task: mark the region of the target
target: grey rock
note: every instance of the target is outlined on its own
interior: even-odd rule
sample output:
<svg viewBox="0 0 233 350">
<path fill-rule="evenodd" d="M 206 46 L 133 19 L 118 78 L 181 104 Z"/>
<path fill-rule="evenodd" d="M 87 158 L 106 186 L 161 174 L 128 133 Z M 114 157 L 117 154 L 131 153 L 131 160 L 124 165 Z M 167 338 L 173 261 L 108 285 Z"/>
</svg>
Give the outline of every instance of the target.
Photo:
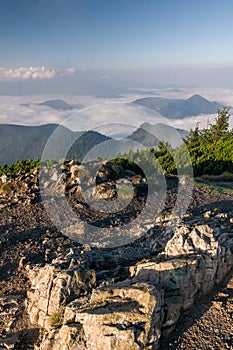
<svg viewBox="0 0 233 350">
<path fill-rule="evenodd" d="M 72 349 L 121 350 L 122 348 L 135 350 L 146 349 L 157 349 L 160 337 L 160 319 L 162 302 L 161 297 L 156 288 L 149 284 L 141 283 L 134 284 L 130 280 L 120 283 L 94 290 L 89 301 L 73 302 L 65 308 L 63 325 L 55 331 L 46 334 L 42 342 L 40 350 L 59 349 L 61 350 Z"/>
</svg>

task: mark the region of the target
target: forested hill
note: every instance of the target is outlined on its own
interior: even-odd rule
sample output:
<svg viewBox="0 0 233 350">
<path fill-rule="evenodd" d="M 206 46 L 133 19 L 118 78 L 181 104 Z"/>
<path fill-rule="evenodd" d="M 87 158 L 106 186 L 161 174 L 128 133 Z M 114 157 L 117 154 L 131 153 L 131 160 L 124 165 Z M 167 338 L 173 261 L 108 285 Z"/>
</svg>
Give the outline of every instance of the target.
<svg viewBox="0 0 233 350">
<path fill-rule="evenodd" d="M 58 141 L 58 147 L 66 148 L 68 145 L 72 145 L 71 153 L 66 156 L 71 157 L 75 156 L 77 157 L 81 157 L 89 151 L 89 149 L 102 142 L 109 139 L 109 138 L 97 132 L 92 131 L 82 132 L 74 132 L 66 128 L 61 126 L 57 129 L 58 124 L 48 124 L 36 126 L 25 126 L 4 124 L 0 124 L 0 165 L 5 164 L 12 164 L 18 159 L 34 159 L 32 160 L 40 159 L 45 146 L 50 136 L 56 129 L 59 130 L 59 135 L 56 137 Z"/>
<path fill-rule="evenodd" d="M 201 114 L 213 114 L 217 113 L 217 109 L 224 107 L 216 102 L 209 101 L 201 96 L 196 94 L 187 99 L 171 99 L 159 97 L 150 97 L 139 99 L 134 101 L 134 103 L 150 108 L 158 112 L 167 118 L 172 119 L 182 119 L 189 116 L 197 116 Z"/>
</svg>

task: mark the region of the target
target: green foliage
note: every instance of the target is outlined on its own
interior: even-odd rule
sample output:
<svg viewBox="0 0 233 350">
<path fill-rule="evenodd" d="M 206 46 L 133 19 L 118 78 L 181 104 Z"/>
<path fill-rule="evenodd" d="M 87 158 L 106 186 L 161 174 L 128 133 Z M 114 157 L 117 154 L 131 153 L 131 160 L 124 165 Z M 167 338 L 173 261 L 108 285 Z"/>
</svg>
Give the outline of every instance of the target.
<svg viewBox="0 0 233 350">
<path fill-rule="evenodd" d="M 133 171 L 136 174 L 143 175 L 143 172 L 141 168 L 132 160 L 126 157 L 123 157 L 122 156 L 112 159 L 104 164 L 103 167 L 104 172 L 110 177 L 114 179 L 114 178 L 118 179 L 121 175 L 122 171 L 127 170 Z M 100 170 L 101 172 L 101 167 Z"/>
<path fill-rule="evenodd" d="M 57 162 L 55 160 L 51 159 L 47 159 L 45 160 L 40 164 L 43 166 L 47 167 L 51 167 L 55 164 L 57 164 Z M 38 168 L 40 165 L 39 163 Z"/>
<path fill-rule="evenodd" d="M 176 166 L 174 159 L 174 151 L 169 144 L 164 142 L 160 142 L 155 150 L 154 148 L 143 150 L 138 150 L 134 152 L 130 150 L 120 158 L 117 158 L 113 161 L 118 161 L 118 163 L 121 158 L 121 164 L 123 164 L 124 169 L 126 168 L 133 171 L 138 174 L 143 175 L 144 171 L 146 176 L 150 176 L 156 173 L 173 174 L 177 174 Z"/>
<path fill-rule="evenodd" d="M 161 142 L 154 148 L 134 152 L 131 150 L 122 156 L 137 164 L 141 169 L 145 169 L 148 171 L 149 175 L 155 172 L 162 172 L 165 174 L 181 174 L 186 172 L 189 168 L 193 167 L 194 176 L 211 175 L 219 175 L 227 171 L 233 174 L 233 131 L 229 129 L 229 112 L 227 108 L 223 108 L 222 110 L 218 110 L 218 114 L 214 124 L 210 124 L 207 129 L 199 129 L 198 125 L 193 129 L 191 129 L 189 135 L 184 139 L 184 143 L 179 147 L 174 149 L 167 143 Z"/>
<path fill-rule="evenodd" d="M 201 179 L 206 181 L 223 182 L 233 182 L 233 173 L 230 173 L 226 171 L 227 172 L 224 172 L 220 175 L 203 175 L 202 174 Z"/>
<path fill-rule="evenodd" d="M 3 192 L 10 193 L 12 190 L 12 188 L 10 184 L 6 183 L 2 185 L 1 189 Z"/>
<path fill-rule="evenodd" d="M 63 317 L 62 313 L 59 312 L 54 314 L 51 317 L 51 326 L 53 327 L 61 324 L 63 319 Z"/>
<path fill-rule="evenodd" d="M 118 189 L 118 198 L 132 198 L 134 195 L 134 190 L 132 186 L 130 185 L 125 184 L 121 184 Z"/>
<path fill-rule="evenodd" d="M 158 146 L 157 144 L 158 150 L 155 150 L 155 148 L 152 152 L 158 161 L 161 166 L 162 170 L 164 174 L 177 174 L 177 167 L 174 160 L 174 151 L 169 143 L 159 142 Z"/>
<path fill-rule="evenodd" d="M 200 176 L 205 174 L 212 175 L 219 175 L 226 171 L 233 173 L 233 134 L 232 130 L 229 130 L 229 111 L 225 108 L 222 110 L 218 110 L 218 115 L 215 124 L 210 124 L 208 128 L 200 130 L 197 125 L 196 130 L 191 130 L 189 136 L 184 141 L 189 152 L 193 167 L 195 176 Z"/>
<path fill-rule="evenodd" d="M 34 161 L 32 160 L 17 160 L 16 162 L 9 166 L 5 165 L 0 166 L 0 176 L 4 174 L 8 175 L 9 174 L 18 175 L 16 174 L 23 173 L 29 173 L 33 171 L 34 169 L 39 167 L 40 165 L 40 164 L 39 160 Z"/>
</svg>

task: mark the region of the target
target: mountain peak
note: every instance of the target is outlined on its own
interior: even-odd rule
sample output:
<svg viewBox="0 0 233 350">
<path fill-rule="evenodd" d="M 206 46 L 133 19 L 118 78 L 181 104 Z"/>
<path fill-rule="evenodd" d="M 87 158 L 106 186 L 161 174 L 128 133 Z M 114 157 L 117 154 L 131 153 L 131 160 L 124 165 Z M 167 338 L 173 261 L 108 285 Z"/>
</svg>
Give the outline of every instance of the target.
<svg viewBox="0 0 233 350">
<path fill-rule="evenodd" d="M 214 102 L 212 102 L 197 94 L 195 94 L 187 99 L 172 99 L 156 97 L 152 97 L 135 100 L 134 103 L 148 107 L 158 112 L 162 115 L 167 118 L 174 119 L 181 119 L 192 116 L 197 116 L 201 114 L 212 114 L 217 113 L 217 108 L 221 108 L 222 106 Z"/>
<path fill-rule="evenodd" d="M 209 101 L 200 95 L 199 94 L 195 94 L 193 95 L 189 98 L 186 100 L 191 101 L 196 101 L 194 102 L 201 101 L 208 101 L 209 103 Z"/>
<path fill-rule="evenodd" d="M 54 109 L 59 110 L 69 110 L 73 109 L 73 106 L 69 105 L 68 103 L 61 99 L 55 99 L 53 100 L 48 100 L 44 102 L 38 103 L 38 105 L 43 106 L 47 106 Z"/>
</svg>

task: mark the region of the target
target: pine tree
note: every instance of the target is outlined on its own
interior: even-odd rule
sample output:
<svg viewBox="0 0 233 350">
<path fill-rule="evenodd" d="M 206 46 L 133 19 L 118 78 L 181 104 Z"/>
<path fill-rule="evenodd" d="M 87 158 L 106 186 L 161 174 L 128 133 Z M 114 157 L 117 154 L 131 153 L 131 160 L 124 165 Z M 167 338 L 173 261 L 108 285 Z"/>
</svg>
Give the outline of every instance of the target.
<svg viewBox="0 0 233 350">
<path fill-rule="evenodd" d="M 228 132 L 229 126 L 229 116 L 230 118 L 229 109 L 225 107 L 223 109 L 219 109 L 218 112 L 218 114 L 215 121 L 215 124 L 211 124 L 209 130 L 212 135 L 213 141 L 213 142 L 217 142 L 220 138 L 226 136 Z"/>
</svg>

